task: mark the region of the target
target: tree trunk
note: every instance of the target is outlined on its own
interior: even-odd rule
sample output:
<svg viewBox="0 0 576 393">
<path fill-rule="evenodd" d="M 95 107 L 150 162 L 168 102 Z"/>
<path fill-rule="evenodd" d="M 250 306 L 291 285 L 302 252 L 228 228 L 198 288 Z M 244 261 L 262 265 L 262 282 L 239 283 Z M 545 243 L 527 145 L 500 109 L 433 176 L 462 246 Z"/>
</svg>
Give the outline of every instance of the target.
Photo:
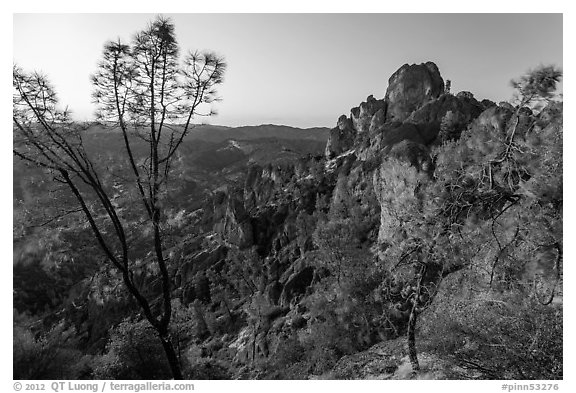
<svg viewBox="0 0 576 393">
<path fill-rule="evenodd" d="M 183 378 L 178 357 L 172 343 L 168 337 L 159 336 L 161 340 L 172 374 L 174 380 L 182 380 Z"/>
<path fill-rule="evenodd" d="M 418 314 L 416 309 L 418 301 L 416 297 L 410 315 L 408 324 L 407 339 L 408 352 L 410 361 L 412 367 L 412 371 L 415 373 L 420 370 L 419 362 L 418 362 L 416 346 L 415 341 L 415 331 L 417 319 Z"/>
<path fill-rule="evenodd" d="M 417 355 L 415 333 L 417 323 L 417 319 L 419 312 L 421 290 L 428 266 L 426 263 L 422 264 L 420 269 L 417 287 L 415 291 L 412 295 L 413 301 L 408 323 L 407 336 L 407 344 L 409 357 L 413 373 L 417 373 L 420 369 Z"/>
</svg>

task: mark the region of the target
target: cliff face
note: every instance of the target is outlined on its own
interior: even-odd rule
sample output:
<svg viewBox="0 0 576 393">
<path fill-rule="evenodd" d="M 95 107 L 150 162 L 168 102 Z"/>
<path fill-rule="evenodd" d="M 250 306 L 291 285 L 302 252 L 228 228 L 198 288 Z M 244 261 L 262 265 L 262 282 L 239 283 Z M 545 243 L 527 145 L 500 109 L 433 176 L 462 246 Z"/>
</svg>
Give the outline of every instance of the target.
<svg viewBox="0 0 576 393">
<path fill-rule="evenodd" d="M 361 225 L 357 250 L 369 250 L 370 258 L 378 258 L 390 240 L 390 234 L 398 219 L 389 201 L 383 199 L 384 191 L 393 188 L 395 179 L 385 158 L 393 157 L 413 168 L 416 176 L 426 180 L 432 177 L 435 164 L 431 152 L 434 147 L 457 138 L 472 125 L 477 129 L 486 128 L 502 133 L 509 127 L 513 111 L 507 104 L 497 105 L 488 100 L 479 101 L 466 91 L 455 95 L 445 92 L 444 81 L 435 63 L 428 62 L 417 65 L 404 65 L 390 77 L 388 89 L 382 100 L 370 96 L 357 107 L 352 108 L 349 116 L 341 115 L 329 133 L 324 157 L 303 157 L 296 161 L 270 165 L 253 165 L 248 169 L 243 187 L 214 199 L 214 231 L 220 244 L 231 252 L 217 251 L 224 256 L 219 263 L 224 267 L 233 263 L 229 256 L 237 251 L 254 251 L 262 274 L 252 290 L 259 294 L 272 311 L 263 328 L 258 324 L 246 326 L 233 346 L 241 353 L 254 348 L 252 355 L 266 357 L 274 352 L 283 333 L 308 326 L 311 317 L 306 308 L 306 299 L 312 295 L 314 283 L 320 282 L 326 273 L 317 263 L 318 239 L 314 238 L 318 223 L 327 222 L 326 217 L 354 217 Z M 365 345 L 372 345 L 383 337 L 397 336 L 401 331 L 390 329 L 387 323 L 367 322 L 370 333 L 365 340 Z M 394 323 L 401 329 L 406 326 L 406 310 L 399 310 Z M 414 186 L 407 198 L 417 198 L 418 190 Z M 532 113 L 524 113 L 519 120 L 531 118 Z"/>
<path fill-rule="evenodd" d="M 275 268 L 277 277 L 268 279 L 266 286 L 276 288 L 270 302 L 287 305 L 311 283 L 315 272 L 306 264 L 307 252 L 314 248 L 310 232 L 304 235 L 296 223 L 298 215 L 312 214 L 319 209 L 319 204 L 326 203 L 325 211 L 358 210 L 366 219 L 366 237 L 376 245 L 379 232 L 386 230 L 380 222 L 390 222 L 385 216 L 379 196 L 381 188 L 386 186 L 381 174 L 387 171 L 381 164 L 387 155 L 407 162 L 421 172 L 430 174 L 434 167 L 429 148 L 446 140 L 456 138 L 474 120 L 482 124 L 503 128 L 511 113 L 510 109 L 485 101 L 479 102 L 468 91 L 454 95 L 444 92 L 444 81 L 436 65 L 431 62 L 403 66 L 392 75 L 384 98 L 376 99 L 371 95 L 357 107 L 352 108 L 349 116 L 340 116 L 335 127 L 330 131 L 324 159 L 308 157 L 291 163 L 250 166 L 242 189 L 233 194 L 222 196 L 214 202 L 214 231 L 227 247 L 235 247 L 241 250 L 253 248 Z M 294 282 L 300 282 L 298 291 L 293 290 Z"/>
</svg>

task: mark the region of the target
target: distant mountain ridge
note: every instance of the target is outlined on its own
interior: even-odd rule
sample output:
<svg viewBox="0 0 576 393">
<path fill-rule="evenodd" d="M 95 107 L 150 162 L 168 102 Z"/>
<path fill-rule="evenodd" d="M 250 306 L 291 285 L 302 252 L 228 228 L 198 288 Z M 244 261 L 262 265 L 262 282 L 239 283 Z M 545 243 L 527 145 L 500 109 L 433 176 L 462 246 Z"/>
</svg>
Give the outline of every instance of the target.
<svg viewBox="0 0 576 393">
<path fill-rule="evenodd" d="M 262 124 L 264 125 L 252 126 L 231 127 L 212 125 L 197 125 L 190 131 L 186 139 L 189 140 L 202 140 L 210 142 L 220 142 L 231 139 L 240 140 L 249 140 L 265 138 L 291 139 L 305 139 L 326 142 L 328 138 L 329 128 L 322 127 L 318 127 L 303 129 L 284 125 Z"/>
<path fill-rule="evenodd" d="M 292 140 L 312 140 L 325 143 L 328 139 L 330 129 L 326 127 L 299 128 L 290 126 L 283 125 L 265 124 L 254 126 L 246 126 L 234 127 L 217 125 L 204 124 L 191 127 L 185 141 L 201 140 L 206 142 L 219 143 L 230 139 L 237 140 L 251 140 L 269 138 L 273 139 Z M 94 134 L 98 133 L 119 131 L 119 129 L 106 127 L 101 124 L 95 124 L 90 127 L 88 132 Z"/>
</svg>

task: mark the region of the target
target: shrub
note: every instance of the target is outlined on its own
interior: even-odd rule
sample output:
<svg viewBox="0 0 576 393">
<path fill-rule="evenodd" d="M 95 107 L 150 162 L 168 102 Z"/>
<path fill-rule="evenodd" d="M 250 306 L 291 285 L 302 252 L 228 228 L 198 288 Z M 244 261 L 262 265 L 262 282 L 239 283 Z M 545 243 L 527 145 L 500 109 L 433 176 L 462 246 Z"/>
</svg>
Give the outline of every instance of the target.
<svg viewBox="0 0 576 393">
<path fill-rule="evenodd" d="M 462 366 L 479 371 L 486 377 L 501 379 L 562 379 L 563 345 L 562 329 L 562 307 L 555 305 L 543 305 L 534 299 L 508 296 L 484 295 L 465 300 L 454 300 L 438 305 L 422 324 L 427 348 L 453 359 Z"/>
<path fill-rule="evenodd" d="M 211 359 L 198 359 L 197 361 L 186 368 L 184 372 L 186 378 L 196 380 L 228 380 L 232 378 L 228 368 L 221 362 Z"/>
<path fill-rule="evenodd" d="M 172 375 L 162 347 L 153 329 L 147 321 L 135 321 L 126 320 L 111 330 L 109 342 L 107 346 L 107 352 L 95 361 L 94 374 L 97 379 L 170 379 Z"/>
<path fill-rule="evenodd" d="M 90 373 L 90 357 L 77 350 L 79 340 L 74 329 L 66 327 L 61 321 L 45 334 L 34 335 L 28 327 L 15 325 L 13 339 L 13 378 L 30 380 L 41 379 L 80 379 L 87 378 Z"/>
</svg>

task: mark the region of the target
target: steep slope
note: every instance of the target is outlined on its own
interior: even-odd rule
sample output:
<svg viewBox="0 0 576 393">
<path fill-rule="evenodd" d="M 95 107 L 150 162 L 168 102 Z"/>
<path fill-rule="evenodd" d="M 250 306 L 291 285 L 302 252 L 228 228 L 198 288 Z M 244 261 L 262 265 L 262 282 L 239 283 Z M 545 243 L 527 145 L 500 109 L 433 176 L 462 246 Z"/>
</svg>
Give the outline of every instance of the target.
<svg viewBox="0 0 576 393">
<path fill-rule="evenodd" d="M 457 196 L 440 192 L 441 182 L 434 177 L 447 175 L 447 162 L 443 161 L 450 151 L 493 132 L 505 135 L 512 128 L 536 124 L 547 112 L 537 115 L 527 109 L 515 108 L 506 103 L 496 105 L 488 100 L 478 101 L 467 91 L 454 95 L 444 91 L 444 82 L 435 64 L 429 62 L 421 65 L 404 65 L 390 78 L 387 92 L 383 100 L 370 96 L 347 116 L 339 116 L 336 127 L 330 130 L 323 160 L 319 158 L 265 166 L 251 165 L 243 189 L 223 194 L 215 205 L 214 239 L 229 248 L 234 258 L 227 257 L 221 263 L 232 271 L 239 260 L 251 261 L 252 267 L 244 272 L 253 282 L 252 289 L 237 292 L 237 300 L 243 303 L 248 322 L 230 348 L 243 355 L 234 359 L 250 369 L 256 360 L 274 362 L 277 356 L 286 356 L 284 345 L 309 345 L 302 350 L 315 356 L 313 351 L 328 351 L 305 339 L 294 339 L 295 335 L 312 338 L 320 326 L 337 331 L 339 335 L 353 334 L 347 347 L 339 340 L 332 354 L 325 353 L 324 371 L 335 365 L 326 359 L 338 359 L 344 354 L 367 348 L 382 340 L 404 335 L 408 329 L 412 306 L 410 295 L 419 281 L 421 286 L 437 287 L 444 278 L 464 268 L 461 264 L 446 265 L 430 262 L 426 273 L 418 276 L 417 261 L 407 263 L 405 270 L 397 269 L 398 262 L 391 263 L 392 254 L 402 262 L 419 250 L 402 227 L 414 221 L 412 231 L 420 232 L 418 225 L 439 225 L 444 219 L 464 225 L 463 213 L 477 208 L 475 214 L 486 219 L 505 212 L 505 199 L 515 201 L 516 192 L 469 190 L 477 195 L 452 216 L 444 217 L 449 201 Z M 346 294 L 341 308 L 328 315 L 317 309 L 328 287 Z M 410 210 L 434 205 L 439 198 L 428 201 L 420 189 L 435 192 L 447 199 L 434 215 Z M 319 373 L 319 364 L 308 361 L 306 374 Z M 454 365 L 459 371 L 434 372 L 438 375 L 466 375 Z M 361 275 L 363 290 L 346 287 L 357 281 Z M 436 295 L 421 295 L 423 304 L 428 304 Z M 402 251 L 401 245 L 405 243 L 414 249 Z M 393 355 L 401 360 L 407 354 L 403 352 Z M 444 236 L 446 229 L 439 228 L 437 236 Z M 286 344 L 286 336 L 297 342 Z M 331 324 L 324 326 L 330 318 L 337 318 Z M 419 224 L 416 218 L 428 220 Z"/>
</svg>

